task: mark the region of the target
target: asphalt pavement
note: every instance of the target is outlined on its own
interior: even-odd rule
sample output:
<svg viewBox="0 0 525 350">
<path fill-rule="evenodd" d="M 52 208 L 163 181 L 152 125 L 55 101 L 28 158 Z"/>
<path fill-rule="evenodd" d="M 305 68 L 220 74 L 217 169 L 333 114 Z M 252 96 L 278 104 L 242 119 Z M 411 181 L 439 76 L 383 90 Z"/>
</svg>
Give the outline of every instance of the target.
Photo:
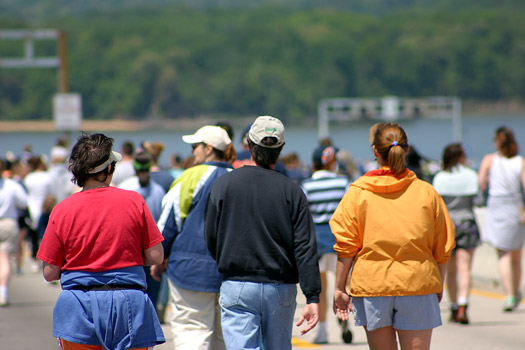
<svg viewBox="0 0 525 350">
<path fill-rule="evenodd" d="M 447 322 L 449 305 L 445 296 L 441 304 L 443 325 L 434 330 L 432 338 L 432 349 L 441 350 L 463 350 L 467 349 L 486 350 L 525 350 L 525 303 L 522 303 L 519 309 L 510 313 L 503 313 L 501 309 L 504 297 L 498 280 L 496 255 L 492 248 L 483 245 L 476 250 L 473 269 L 474 275 L 474 286 L 469 307 L 470 325 L 463 325 Z M 10 288 L 10 306 L 0 309 L 0 350 L 26 350 L 30 349 L 49 350 L 58 350 L 57 340 L 52 336 L 52 310 L 60 291 L 59 285 L 45 282 L 40 272 L 32 271 L 30 264 L 25 263 L 22 275 L 13 275 Z M 294 350 L 303 349 L 345 349 L 360 350 L 368 349 L 365 333 L 361 327 L 350 326 L 354 337 L 351 345 L 343 344 L 340 335 L 340 329 L 334 316 L 330 313 L 328 321 L 329 344 L 323 345 L 310 344 L 318 329 L 314 329 L 309 333 L 301 337 L 299 327 L 294 327 L 292 343 Z M 173 350 L 171 332 L 168 325 L 162 325 L 167 339 L 165 344 L 155 347 L 158 350 Z M 304 304 L 304 299 L 299 291 L 296 322 Z"/>
</svg>

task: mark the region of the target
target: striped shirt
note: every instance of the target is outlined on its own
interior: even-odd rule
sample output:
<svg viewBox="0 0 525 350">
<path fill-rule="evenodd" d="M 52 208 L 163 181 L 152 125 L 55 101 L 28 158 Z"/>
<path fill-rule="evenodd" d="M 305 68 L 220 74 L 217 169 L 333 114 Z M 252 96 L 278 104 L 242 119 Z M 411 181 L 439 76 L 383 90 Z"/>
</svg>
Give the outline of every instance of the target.
<svg viewBox="0 0 525 350">
<path fill-rule="evenodd" d="M 313 220 L 315 224 L 327 224 L 335 211 L 340 201 L 346 192 L 351 182 L 346 177 L 327 170 L 320 170 L 313 173 L 311 178 L 307 179 L 302 182 L 301 186 L 308 200 Z"/>
</svg>

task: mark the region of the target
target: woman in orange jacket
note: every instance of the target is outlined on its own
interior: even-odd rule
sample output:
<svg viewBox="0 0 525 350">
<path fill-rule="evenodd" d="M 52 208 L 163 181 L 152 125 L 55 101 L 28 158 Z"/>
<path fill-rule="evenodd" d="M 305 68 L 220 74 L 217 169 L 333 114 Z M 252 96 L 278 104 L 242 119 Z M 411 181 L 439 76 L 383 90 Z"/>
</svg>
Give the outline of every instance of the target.
<svg viewBox="0 0 525 350">
<path fill-rule="evenodd" d="M 380 168 L 367 173 L 352 184 L 340 203 L 330 222 L 331 229 L 336 238 L 335 249 L 338 255 L 334 301 L 334 311 L 342 321 L 348 320 L 348 311 L 353 311 L 356 326 L 364 326 L 371 349 L 397 349 L 396 333 L 402 349 L 429 349 L 432 329 L 441 325 L 439 302 L 442 296 L 446 265 L 455 244 L 454 238 L 455 230 L 443 200 L 430 184 L 417 178 L 416 174 L 405 168 L 405 158 L 408 151 L 407 133 L 396 123 L 380 123 L 371 128 L 371 140 L 373 151 Z M 352 268 L 351 274 L 349 295 L 346 288 L 347 278 Z"/>
</svg>

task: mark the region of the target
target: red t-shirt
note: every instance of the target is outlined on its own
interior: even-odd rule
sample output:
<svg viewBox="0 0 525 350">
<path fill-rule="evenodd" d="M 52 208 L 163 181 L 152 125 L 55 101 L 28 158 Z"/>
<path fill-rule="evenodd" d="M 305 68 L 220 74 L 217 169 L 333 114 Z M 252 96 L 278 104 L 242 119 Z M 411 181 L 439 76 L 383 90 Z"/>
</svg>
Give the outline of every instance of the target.
<svg viewBox="0 0 525 350">
<path fill-rule="evenodd" d="M 64 270 L 79 270 L 96 272 L 143 265 L 142 252 L 147 249 L 163 241 L 163 237 L 141 195 L 133 191 L 124 190 L 113 187 L 103 187 L 75 193 L 59 203 L 53 210 L 38 253 L 37 258 L 49 264 L 60 266 Z"/>
</svg>

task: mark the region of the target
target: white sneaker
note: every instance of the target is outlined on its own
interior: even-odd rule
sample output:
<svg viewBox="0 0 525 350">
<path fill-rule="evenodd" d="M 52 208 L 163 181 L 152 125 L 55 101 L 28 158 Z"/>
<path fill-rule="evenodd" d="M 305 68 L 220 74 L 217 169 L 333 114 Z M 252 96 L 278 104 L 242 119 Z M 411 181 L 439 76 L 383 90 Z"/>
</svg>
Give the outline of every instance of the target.
<svg viewBox="0 0 525 350">
<path fill-rule="evenodd" d="M 328 341 L 327 332 L 319 332 L 316 336 L 313 341 L 314 344 L 328 344 Z"/>
<path fill-rule="evenodd" d="M 40 263 L 36 261 L 32 261 L 31 265 L 30 266 L 30 271 L 33 273 L 38 273 L 41 269 L 41 265 Z"/>
<path fill-rule="evenodd" d="M 8 299 L 6 295 L 0 295 L 0 307 L 4 307 L 9 305 L 9 303 Z"/>
</svg>

